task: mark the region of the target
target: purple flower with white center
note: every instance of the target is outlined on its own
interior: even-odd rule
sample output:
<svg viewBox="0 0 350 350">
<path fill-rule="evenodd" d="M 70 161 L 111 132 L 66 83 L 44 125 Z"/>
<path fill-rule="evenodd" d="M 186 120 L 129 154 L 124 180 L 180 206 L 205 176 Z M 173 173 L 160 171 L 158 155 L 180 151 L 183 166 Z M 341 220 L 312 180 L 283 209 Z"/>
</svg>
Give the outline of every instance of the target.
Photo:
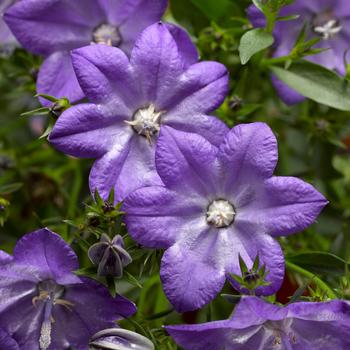
<svg viewBox="0 0 350 350">
<path fill-rule="evenodd" d="M 167 0 L 85 0 L 81 1 L 61 0 L 27 0 L 20 1 L 6 11 L 5 20 L 20 43 L 28 50 L 36 54 L 45 56 L 45 60 L 39 72 L 37 84 L 37 93 L 45 93 L 59 98 L 66 97 L 72 102 L 82 99 L 84 95 L 75 76 L 72 65 L 70 50 L 88 45 L 92 43 L 116 46 L 129 53 L 136 39 L 143 29 L 155 22 L 161 18 L 167 6 Z M 42 100 L 43 104 L 48 105 L 48 101 Z"/>
<path fill-rule="evenodd" d="M 154 346 L 151 341 L 140 334 L 119 328 L 112 328 L 103 330 L 95 334 L 91 339 L 89 345 L 89 350 L 154 350 Z"/>
<path fill-rule="evenodd" d="M 224 100 L 228 89 L 228 72 L 222 64 L 215 62 L 197 62 L 197 52 L 189 39 L 185 36 L 180 47 L 174 37 L 174 33 L 167 24 L 157 23 L 148 28 L 141 34 L 132 51 L 130 60 L 120 49 L 103 45 L 90 46 L 72 51 L 73 63 L 80 85 L 91 103 L 74 106 L 65 111 L 58 120 L 48 140 L 60 151 L 78 157 L 97 158 L 90 173 L 90 189 L 93 194 L 96 189 L 105 200 L 113 187 L 118 201 L 136 188 L 161 182 L 155 168 L 155 146 L 160 126 L 165 125 L 181 130 L 198 133 L 209 139 L 214 144 L 219 144 L 228 130 L 227 126 L 218 119 L 206 114 L 218 108 Z"/>
<path fill-rule="evenodd" d="M 76 276 L 73 272 L 78 269 L 78 262 L 77 257 L 71 248 L 56 234 L 45 228 L 26 235 L 19 240 L 14 250 L 13 259 L 1 260 L 0 279 L 0 327 L 4 328 L 18 343 L 19 347 L 28 350 L 44 350 L 67 349 L 71 347 L 77 350 L 86 350 L 91 336 L 102 329 L 115 326 L 115 320 L 132 315 L 135 311 L 135 305 L 128 300 L 120 296 L 112 298 L 105 287 L 90 279 Z"/>
<path fill-rule="evenodd" d="M 274 34 L 276 40 L 276 44 L 273 56 L 278 57 L 288 55 L 292 49 L 301 30 L 304 24 L 306 24 L 309 38 L 319 37 L 322 40 L 314 47 L 329 49 L 319 54 L 305 57 L 306 59 L 336 71 L 341 75 L 345 75 L 346 71 L 344 64 L 344 53 L 349 49 L 350 31 L 350 4 L 348 0 L 295 0 L 292 4 L 282 8 L 280 15 L 287 16 L 296 14 L 300 16 L 298 19 L 287 21 L 280 21 L 276 23 Z M 272 80 L 281 98 L 288 104 L 293 104 L 303 101 L 304 97 L 294 90 L 290 88 L 273 76 Z M 248 10 L 248 15 L 250 20 L 254 26 L 259 27 L 265 26 L 265 21 L 264 16 L 255 6 L 251 6 Z"/>
<path fill-rule="evenodd" d="M 256 297 L 244 297 L 235 308 L 232 316 L 227 320 L 194 325 L 166 326 L 168 333 L 186 350 L 299 350 L 328 350 L 332 349 L 343 350 L 350 349 L 350 304 L 346 301 L 337 300 L 316 303 L 310 302 L 299 302 L 290 304 L 285 307 L 270 304 Z"/>
<path fill-rule="evenodd" d="M 266 279 L 271 284 L 256 288 L 255 295 L 272 294 L 279 289 L 284 275 L 284 258 L 280 247 L 274 237 L 282 235 L 288 235 L 303 230 L 313 222 L 327 202 L 325 198 L 310 185 L 294 177 L 277 177 L 273 175 L 278 156 L 277 141 L 270 128 L 264 123 L 241 124 L 233 128 L 222 141 L 218 148 L 199 135 L 178 131 L 168 127 L 162 127 L 156 150 L 156 167 L 164 185 L 146 187 L 136 190 L 126 198 L 122 210 L 126 212 L 126 222 L 130 235 L 141 244 L 148 247 L 166 249 L 162 261 L 160 273 L 166 295 L 178 311 L 186 311 L 199 308 L 214 298 L 224 285 L 227 274 L 233 273 L 240 276 L 239 253 L 249 269 L 252 268 L 255 258 L 259 255 L 260 265 L 265 264 L 268 272 Z"/>
<path fill-rule="evenodd" d="M 128 252 L 125 250 L 124 243 L 122 236 L 117 235 L 111 240 L 107 234 L 102 234 L 100 242 L 94 244 L 89 248 L 88 255 L 93 264 L 98 266 L 97 274 L 100 276 L 106 276 L 110 275 L 119 278 L 123 277 L 123 268 L 132 262 L 132 259 Z"/>
<path fill-rule="evenodd" d="M 2 329 L 0 327 L 0 349 L 7 350 L 19 350 L 19 347 L 17 342 L 6 332 Z"/>
</svg>

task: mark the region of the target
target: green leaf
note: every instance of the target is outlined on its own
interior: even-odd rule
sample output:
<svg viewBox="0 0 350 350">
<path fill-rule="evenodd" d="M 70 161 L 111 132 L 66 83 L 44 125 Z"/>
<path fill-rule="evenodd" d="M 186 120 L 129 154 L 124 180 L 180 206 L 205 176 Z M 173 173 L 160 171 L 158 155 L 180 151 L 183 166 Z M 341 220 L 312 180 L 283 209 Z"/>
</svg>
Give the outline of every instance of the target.
<svg viewBox="0 0 350 350">
<path fill-rule="evenodd" d="M 304 96 L 309 98 L 319 103 L 344 111 L 350 111 L 350 88 L 348 83 L 335 73 L 323 67 L 304 60 L 300 60 L 293 63 L 288 70 L 277 66 L 270 66 L 271 71 L 282 81 L 290 87 Z"/>
<path fill-rule="evenodd" d="M 330 275 L 344 275 L 346 266 L 346 261 L 333 254 L 324 252 L 308 252 L 292 256 L 287 257 L 288 261 L 305 269 L 313 273 L 319 274 Z"/>
<path fill-rule="evenodd" d="M 5 194 L 9 194 L 14 192 L 20 189 L 23 185 L 23 183 L 14 183 L 10 184 L 2 185 L 0 187 L 0 193 Z"/>
<path fill-rule="evenodd" d="M 198 8 L 211 20 L 216 20 L 223 16 L 227 14 L 227 12 L 232 5 L 230 1 L 228 0 L 191 0 L 192 3 Z"/>
<path fill-rule="evenodd" d="M 239 47 L 240 58 L 243 65 L 247 63 L 251 58 L 255 54 L 271 46 L 274 42 L 273 36 L 262 29 L 258 28 L 249 31 L 244 34 L 241 39 Z"/>
</svg>

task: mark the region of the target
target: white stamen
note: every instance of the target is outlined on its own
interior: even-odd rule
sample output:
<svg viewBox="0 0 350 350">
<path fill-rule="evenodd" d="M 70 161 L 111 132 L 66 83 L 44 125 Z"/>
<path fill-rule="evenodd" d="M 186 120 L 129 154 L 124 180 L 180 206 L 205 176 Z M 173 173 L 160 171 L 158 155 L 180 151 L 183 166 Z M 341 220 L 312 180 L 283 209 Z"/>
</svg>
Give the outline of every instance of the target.
<svg viewBox="0 0 350 350">
<path fill-rule="evenodd" d="M 47 350 L 49 347 L 51 343 L 51 331 L 52 329 L 50 320 L 43 322 L 41 329 L 39 342 L 40 348 L 40 350 Z"/>
<path fill-rule="evenodd" d="M 226 200 L 221 199 L 215 200 L 209 205 L 207 212 L 207 223 L 211 224 L 218 228 L 228 227 L 234 220 L 236 212 L 232 204 Z"/>
<path fill-rule="evenodd" d="M 339 23 L 338 25 L 338 21 L 334 19 L 332 19 L 325 23 L 324 25 L 316 26 L 313 28 L 314 32 L 321 35 L 323 39 L 327 40 L 333 37 L 339 33 L 342 29 L 342 27 Z"/>
<path fill-rule="evenodd" d="M 134 130 L 140 135 L 146 136 L 146 137 L 149 142 L 151 141 L 151 137 L 155 135 L 159 132 L 160 128 L 160 118 L 164 111 L 157 112 L 155 107 L 152 103 L 148 107 L 137 110 L 134 116 L 132 121 L 124 121 L 128 124 L 133 127 Z"/>
</svg>

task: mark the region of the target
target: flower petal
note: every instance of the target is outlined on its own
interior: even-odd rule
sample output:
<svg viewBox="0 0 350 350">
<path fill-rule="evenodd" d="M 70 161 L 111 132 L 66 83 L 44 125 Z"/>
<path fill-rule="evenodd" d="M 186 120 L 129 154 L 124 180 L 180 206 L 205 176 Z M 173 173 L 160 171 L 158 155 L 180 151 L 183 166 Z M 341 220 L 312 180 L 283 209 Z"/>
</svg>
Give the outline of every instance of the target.
<svg viewBox="0 0 350 350">
<path fill-rule="evenodd" d="M 186 67 L 191 65 L 197 63 L 199 59 L 199 53 L 196 46 L 192 41 L 187 31 L 180 27 L 176 25 L 168 23 L 164 23 L 170 32 L 177 44 L 179 51 L 183 58 Z"/>
<path fill-rule="evenodd" d="M 187 231 L 185 234 L 187 238 L 180 241 L 165 251 L 162 260 L 160 274 L 165 294 L 174 307 L 179 312 L 184 312 L 199 309 L 213 299 L 220 291 L 223 287 L 225 282 L 225 273 L 224 266 L 221 266 L 219 257 L 214 253 L 217 237 L 215 230 L 211 231 L 211 228 L 207 228 L 202 231 L 199 238 L 195 239 L 191 235 L 193 227 L 188 226 Z"/>
<path fill-rule="evenodd" d="M 160 184 L 161 182 L 155 169 L 154 158 L 154 146 L 149 144 L 145 137 L 137 135 L 132 131 L 133 136 L 123 137 L 123 140 L 119 140 L 110 151 L 95 162 L 91 171 L 89 180 L 90 184 L 90 189 L 93 194 L 97 188 L 102 197 L 107 199 L 111 189 L 114 187 L 117 201 L 123 200 L 129 193 L 140 187 Z"/>
<path fill-rule="evenodd" d="M 46 94 L 59 98 L 66 97 L 72 102 L 78 101 L 85 97 L 77 80 L 74 72 L 69 51 L 61 51 L 51 54 L 44 62 L 39 71 L 37 83 L 37 93 Z M 47 99 L 40 98 L 41 103 L 45 106 L 51 106 L 52 102 L 45 100 Z"/>
<path fill-rule="evenodd" d="M 0 347 L 1 349 L 12 350 L 19 350 L 19 348 L 18 344 L 8 333 L 1 329 L 0 330 Z"/>
<path fill-rule="evenodd" d="M 73 271 L 78 269 L 78 260 L 76 255 L 70 247 L 60 236 L 45 228 L 33 232 L 25 235 L 18 241 L 15 247 L 13 256 L 16 264 L 26 265 L 32 267 L 37 268 L 40 273 L 42 279 L 55 279 L 59 283 L 80 283 L 80 279 L 71 273 Z"/>
<path fill-rule="evenodd" d="M 81 104 L 72 107 L 65 111 L 58 119 L 48 139 L 52 145 L 61 151 L 72 156 L 89 158 L 100 157 L 118 144 L 122 147 L 133 134 L 129 127 L 124 122 L 124 117 L 112 108 L 108 108 L 104 106 L 92 104 Z"/>
<path fill-rule="evenodd" d="M 195 224 L 201 216 L 205 217 L 201 204 L 192 196 L 184 196 L 160 186 L 143 187 L 135 191 L 126 198 L 122 208 L 126 213 L 125 221 L 127 225 L 129 234 L 138 242 L 146 247 L 159 248 L 167 248 L 173 244 L 181 233 L 184 227 L 191 225 L 196 225 L 193 227 L 200 227 L 203 223 Z"/>
<path fill-rule="evenodd" d="M 161 102 L 164 95 L 169 94 L 169 90 L 173 89 L 176 79 L 184 71 L 184 62 L 175 40 L 165 25 L 159 22 L 150 26 L 143 31 L 136 42 L 131 54 L 131 63 L 135 71 L 135 76 L 139 84 L 143 98 L 143 105 L 152 102 L 158 107 L 162 108 Z"/>
<path fill-rule="evenodd" d="M 135 82 L 129 60 L 123 51 L 117 48 L 106 45 L 100 44 L 98 45 L 92 45 L 77 49 L 72 52 L 72 58 L 73 66 L 77 76 L 80 85 L 90 102 L 111 104 L 115 105 L 127 115 L 132 115 L 134 109 L 140 106 L 140 102 L 138 93 L 135 87 Z"/>
<path fill-rule="evenodd" d="M 187 117 L 196 114 L 206 114 L 215 110 L 222 104 L 228 93 L 229 81 L 228 71 L 225 66 L 217 62 L 204 61 L 192 65 L 178 77 L 173 83 L 171 93 L 164 94 L 159 102 L 162 109 L 167 110 L 166 118 L 177 118 L 182 117 L 185 121 Z"/>
<path fill-rule="evenodd" d="M 36 54 L 44 55 L 48 55 L 56 51 L 65 51 L 86 45 L 90 43 L 93 28 L 100 24 L 104 17 L 102 10 L 95 0 L 74 1 L 64 0 L 48 0 L 44 1 L 30 0 L 17 2 L 5 12 L 5 19 L 11 30 L 22 45 L 28 50 Z"/>
<path fill-rule="evenodd" d="M 120 296 L 113 299 L 107 288 L 93 280 L 87 278 L 83 278 L 83 284 L 79 285 L 73 285 L 66 288 L 65 299 L 73 304 L 71 310 L 58 306 L 53 309 L 53 317 L 56 321 L 53 323 L 52 340 L 51 348 L 56 349 L 63 349 L 69 345 L 77 349 L 83 349 L 87 348 L 90 337 L 100 330 L 111 327 L 115 325 L 114 321 L 118 320 L 121 318 L 128 317 L 135 313 L 136 309 L 135 305 L 128 300 Z M 70 332 L 66 330 L 74 330 L 74 332 Z"/>
<path fill-rule="evenodd" d="M 264 123 L 241 124 L 235 127 L 227 134 L 225 139 L 219 148 L 218 157 L 221 164 L 225 185 L 226 192 L 231 193 L 238 189 L 242 188 L 242 185 L 249 183 L 250 185 L 256 183 L 257 181 L 271 177 L 276 165 L 278 157 L 277 141 L 271 129 Z"/>
<path fill-rule="evenodd" d="M 129 53 L 131 50 L 135 41 L 143 30 L 154 23 L 159 21 L 166 9 L 168 4 L 167 0 L 131 0 L 124 1 L 123 11 L 127 11 L 128 15 L 122 22 L 120 25 L 120 29 L 122 40 L 121 48 L 125 51 Z"/>
<path fill-rule="evenodd" d="M 196 134 L 178 131 L 169 127 L 163 126 L 158 139 L 156 153 L 156 164 L 157 170 L 163 182 L 170 188 L 174 188 L 192 196 L 196 193 L 206 197 L 212 196 L 215 191 L 215 186 L 216 178 L 212 175 L 216 175 L 217 165 L 215 164 L 217 149 L 204 138 Z"/>
<path fill-rule="evenodd" d="M 262 191 L 252 205 L 247 205 L 240 213 L 240 220 L 255 223 L 258 229 L 273 236 L 286 235 L 298 232 L 303 230 L 313 223 L 324 207 L 328 203 L 324 196 L 320 193 L 311 185 L 297 178 L 291 177 L 273 177 L 265 181 Z"/>
</svg>

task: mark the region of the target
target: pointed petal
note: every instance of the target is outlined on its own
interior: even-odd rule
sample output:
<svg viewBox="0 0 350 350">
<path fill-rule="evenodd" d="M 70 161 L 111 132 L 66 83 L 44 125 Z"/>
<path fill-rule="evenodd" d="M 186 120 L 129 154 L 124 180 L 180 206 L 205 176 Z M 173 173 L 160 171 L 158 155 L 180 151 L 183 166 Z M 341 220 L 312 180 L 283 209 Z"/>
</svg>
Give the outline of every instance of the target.
<svg viewBox="0 0 350 350">
<path fill-rule="evenodd" d="M 311 185 L 297 178 L 291 177 L 273 177 L 265 181 L 261 193 L 257 195 L 257 198 L 253 205 L 247 205 L 241 212 L 240 220 L 255 223 L 258 229 L 271 235 L 275 236 L 292 234 L 303 230 L 313 223 L 328 202 L 321 193 L 320 193 Z"/>
<path fill-rule="evenodd" d="M 190 191 L 191 194 L 196 193 L 202 196 L 208 197 L 212 196 L 215 191 L 216 174 L 217 166 L 215 163 L 217 148 L 212 145 L 204 138 L 196 134 L 178 131 L 169 127 L 163 126 L 158 139 L 156 153 L 156 164 L 157 170 L 163 182 L 170 188 L 175 188 L 184 192 Z"/>
<path fill-rule="evenodd" d="M 101 44 L 83 47 L 72 51 L 72 58 L 73 66 L 82 89 L 90 101 L 96 103 L 101 103 L 117 105 L 119 110 L 123 111 L 124 114 L 132 116 L 133 108 L 140 107 L 140 101 L 138 97 L 138 93 L 135 87 L 135 82 L 129 60 L 123 51 L 117 48 Z"/>
<path fill-rule="evenodd" d="M 278 156 L 277 141 L 271 129 L 264 123 L 240 124 L 229 131 L 225 139 L 219 148 L 218 157 L 222 167 L 226 191 L 229 193 L 247 183 L 251 184 L 264 179 L 271 177 L 276 166 Z"/>
<path fill-rule="evenodd" d="M 184 312 L 199 309 L 213 299 L 220 291 L 223 287 L 225 282 L 225 271 L 219 257 L 215 254 L 216 250 L 215 248 L 217 237 L 215 230 L 205 229 L 200 233 L 200 238 L 193 239 L 191 234 L 192 228 L 187 226 L 186 238 L 177 243 L 165 251 L 162 260 L 160 273 L 164 291 L 169 300 L 178 312 Z"/>
<path fill-rule="evenodd" d="M 127 225 L 129 234 L 138 242 L 146 247 L 159 248 L 167 248 L 173 244 L 180 235 L 184 227 L 190 225 L 199 228 L 203 225 L 201 218 L 203 214 L 203 209 L 201 203 L 192 196 L 183 196 L 169 190 L 161 186 L 152 186 L 139 189 L 133 192 L 126 198 L 122 208 L 126 213 L 125 221 Z"/>
<path fill-rule="evenodd" d="M 137 135 L 133 131 L 134 136 L 129 136 L 122 141 L 120 140 L 118 145 L 115 145 L 111 150 L 95 162 L 91 171 L 89 180 L 90 184 L 90 189 L 93 194 L 97 188 L 102 198 L 107 199 L 111 189 L 114 188 L 116 196 L 115 200 L 119 201 L 125 198 L 131 192 L 140 187 L 161 183 L 160 179 L 155 170 L 154 157 L 154 146 L 148 143 L 145 137 Z"/>
<path fill-rule="evenodd" d="M 185 118 L 194 114 L 206 114 L 215 110 L 222 104 L 227 95 L 229 86 L 229 79 L 228 72 L 225 66 L 217 62 L 204 61 L 192 65 L 178 77 L 173 83 L 172 89 L 162 96 L 162 100 L 159 100 L 161 108 L 167 111 L 166 118 Z"/>
<path fill-rule="evenodd" d="M 95 0 L 75 1 L 45 0 L 47 1 L 27 0 L 17 2 L 5 12 L 5 19 L 11 30 L 22 45 L 28 50 L 36 54 L 44 55 L 48 55 L 56 51 L 64 51 L 90 44 L 92 31 L 103 19 L 103 14 L 99 5 Z"/>
<path fill-rule="evenodd" d="M 78 260 L 76 255 L 67 243 L 57 234 L 47 229 L 41 229 L 24 235 L 18 242 L 15 247 L 13 256 L 17 264 L 28 265 L 26 266 L 37 268 L 40 272 L 41 279 L 54 279 L 59 283 L 75 283 L 81 281 L 75 276 L 71 272 L 78 269 Z"/>
<path fill-rule="evenodd" d="M 160 22 L 152 25 L 143 31 L 136 42 L 131 54 L 131 63 L 135 71 L 135 75 L 140 85 L 141 93 L 143 97 L 143 104 L 152 102 L 157 106 L 162 107 L 161 103 L 163 96 L 169 93 L 169 89 L 173 89 L 176 79 L 184 71 L 184 61 L 179 51 L 175 40 L 165 25 Z"/>
<path fill-rule="evenodd" d="M 100 157 L 114 147 L 123 147 L 123 145 L 131 136 L 133 132 L 129 129 L 124 122 L 124 117 L 112 108 L 108 108 L 100 105 L 90 104 L 81 104 L 72 107 L 65 111 L 58 119 L 49 137 L 50 143 L 56 148 L 64 153 L 78 157 L 89 158 Z"/>
</svg>

